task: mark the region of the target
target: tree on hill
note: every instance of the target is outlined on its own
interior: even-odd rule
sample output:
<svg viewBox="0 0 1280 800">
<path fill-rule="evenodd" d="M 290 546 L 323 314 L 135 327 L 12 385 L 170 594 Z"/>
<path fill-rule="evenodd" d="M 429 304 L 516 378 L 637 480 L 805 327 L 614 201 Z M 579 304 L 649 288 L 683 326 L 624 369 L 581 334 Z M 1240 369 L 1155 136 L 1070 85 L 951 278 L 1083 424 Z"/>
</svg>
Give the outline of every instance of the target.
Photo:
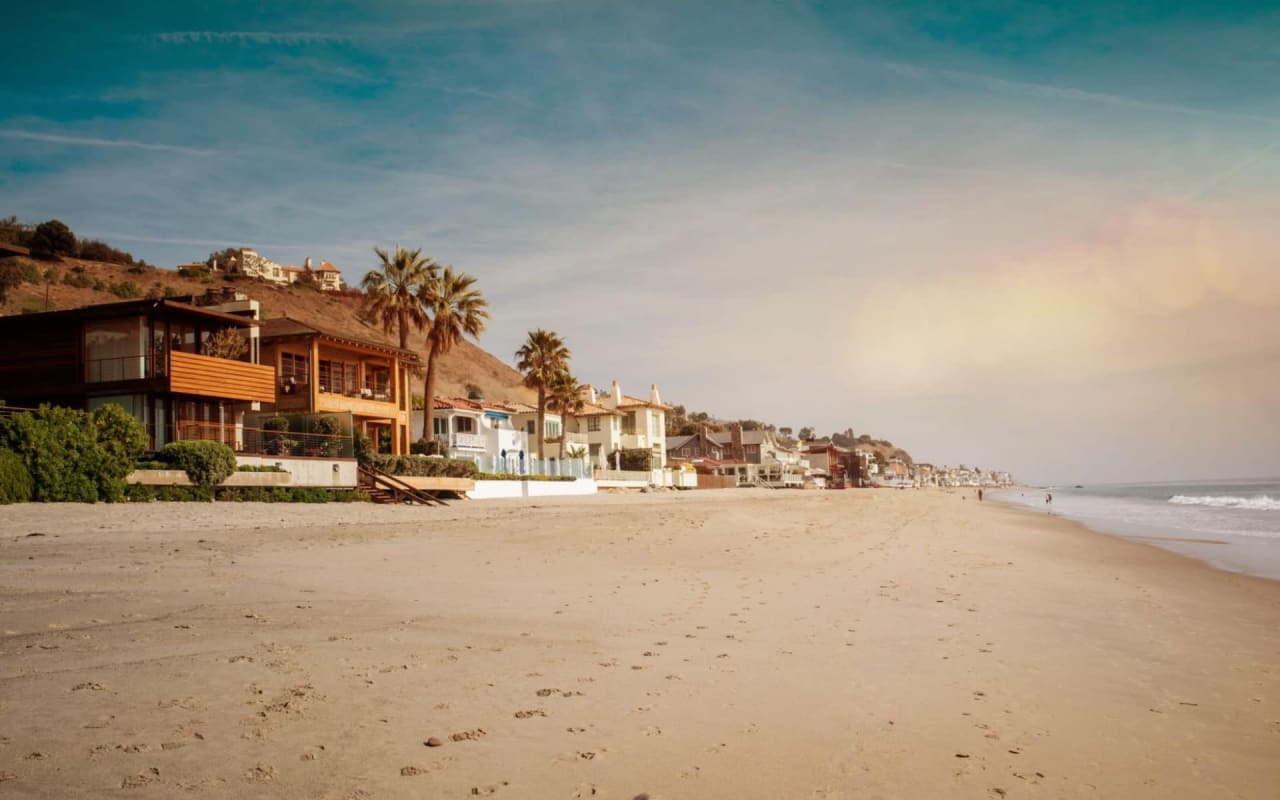
<svg viewBox="0 0 1280 800">
<path fill-rule="evenodd" d="M 365 311 L 382 324 L 384 332 L 398 331 L 400 349 L 408 349 L 410 327 L 422 332 L 427 326 L 428 318 L 417 295 L 421 286 L 438 273 L 437 267 L 432 257 L 421 255 L 421 249 L 407 250 L 397 244 L 393 255 L 376 246 L 374 250 L 381 262 L 380 267 L 365 274 L 361 282 L 365 298 Z"/>
<path fill-rule="evenodd" d="M 813 428 L 808 426 L 800 428 L 797 434 L 797 439 L 804 441 L 809 441 L 815 438 L 815 432 Z"/>
<path fill-rule="evenodd" d="M 487 303 L 481 292 L 474 288 L 475 278 L 464 273 L 454 273 L 452 267 L 446 265 L 442 273 L 433 272 L 425 281 L 419 284 L 414 296 L 427 316 L 427 356 L 424 386 L 423 438 L 431 439 L 436 370 L 440 358 L 451 350 L 465 335 L 476 339 L 482 333 L 488 318 Z"/>
<path fill-rule="evenodd" d="M 23 282 L 24 276 L 22 268 L 11 260 L 4 262 L 0 262 L 0 304 L 7 301 L 9 292 Z"/>
<path fill-rule="evenodd" d="M 548 391 L 557 374 L 568 369 L 571 353 L 563 341 L 556 333 L 542 329 L 529 332 L 527 340 L 516 353 L 517 369 L 524 374 L 524 386 L 537 391 L 537 424 L 536 435 L 539 460 L 544 457 L 545 423 Z"/>
<path fill-rule="evenodd" d="M 28 243 L 33 255 L 42 258 L 55 258 L 65 255 L 70 256 L 75 254 L 77 250 L 77 241 L 74 234 L 65 223 L 55 219 L 42 223 L 37 226 Z"/>
</svg>

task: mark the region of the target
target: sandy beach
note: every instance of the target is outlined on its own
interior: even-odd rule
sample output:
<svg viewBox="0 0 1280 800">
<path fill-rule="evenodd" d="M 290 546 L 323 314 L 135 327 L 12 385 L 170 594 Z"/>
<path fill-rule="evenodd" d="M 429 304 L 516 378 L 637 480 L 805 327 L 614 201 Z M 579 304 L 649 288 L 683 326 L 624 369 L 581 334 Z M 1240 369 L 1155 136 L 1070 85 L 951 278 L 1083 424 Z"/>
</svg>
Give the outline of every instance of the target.
<svg viewBox="0 0 1280 800">
<path fill-rule="evenodd" d="M 461 503 L 442 509 L 344 505 L 182 504 L 0 507 L 0 795 L 5 797 L 520 798 L 1273 798 L 1280 794 L 1280 583 L 1226 573 L 1148 545 L 1109 538 L 1054 518 L 941 492 L 775 492 L 740 491 Z"/>
</svg>

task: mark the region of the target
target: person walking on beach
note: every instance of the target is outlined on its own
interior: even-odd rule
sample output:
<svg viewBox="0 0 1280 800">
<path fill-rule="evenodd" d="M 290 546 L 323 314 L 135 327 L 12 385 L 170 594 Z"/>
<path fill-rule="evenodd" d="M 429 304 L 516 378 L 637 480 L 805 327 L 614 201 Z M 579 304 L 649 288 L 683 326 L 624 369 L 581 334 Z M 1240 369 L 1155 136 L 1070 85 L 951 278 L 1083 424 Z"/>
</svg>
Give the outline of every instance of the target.
<svg viewBox="0 0 1280 800">
<path fill-rule="evenodd" d="M 1046 501 L 1045 499 L 1046 504 L 1051 504 L 1052 502 L 1052 494 L 1050 493 L 1046 493 Z"/>
<path fill-rule="evenodd" d="M 983 491 L 980 487 L 977 493 L 977 497 L 980 502 L 983 500 Z"/>
</svg>

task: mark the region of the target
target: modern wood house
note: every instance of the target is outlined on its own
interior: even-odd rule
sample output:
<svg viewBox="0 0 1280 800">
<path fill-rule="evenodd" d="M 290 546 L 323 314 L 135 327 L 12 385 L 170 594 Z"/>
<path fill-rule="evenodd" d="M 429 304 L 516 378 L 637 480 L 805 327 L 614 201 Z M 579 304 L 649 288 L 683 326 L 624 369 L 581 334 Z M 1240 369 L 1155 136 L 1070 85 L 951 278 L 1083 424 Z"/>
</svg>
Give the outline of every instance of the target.
<svg viewBox="0 0 1280 800">
<path fill-rule="evenodd" d="M 113 402 L 123 407 L 144 424 L 154 448 L 183 437 L 184 426 L 225 429 L 229 445 L 245 412 L 275 400 L 274 368 L 258 363 L 256 319 L 168 299 L 147 299 L 42 313 L 0 317 L 0 399 L 12 406 L 30 407 L 46 403 L 90 410 Z M 205 354 L 207 342 L 226 328 L 238 332 L 245 340 L 244 354 L 235 360 Z"/>
<path fill-rule="evenodd" d="M 272 397 L 277 411 L 317 414 L 351 411 L 355 428 L 369 436 L 377 451 L 398 454 L 409 453 L 411 404 L 410 369 L 417 361 L 416 353 L 385 344 L 358 339 L 285 316 L 263 320 L 261 326 L 262 360 L 273 367 L 277 376 Z"/>
</svg>

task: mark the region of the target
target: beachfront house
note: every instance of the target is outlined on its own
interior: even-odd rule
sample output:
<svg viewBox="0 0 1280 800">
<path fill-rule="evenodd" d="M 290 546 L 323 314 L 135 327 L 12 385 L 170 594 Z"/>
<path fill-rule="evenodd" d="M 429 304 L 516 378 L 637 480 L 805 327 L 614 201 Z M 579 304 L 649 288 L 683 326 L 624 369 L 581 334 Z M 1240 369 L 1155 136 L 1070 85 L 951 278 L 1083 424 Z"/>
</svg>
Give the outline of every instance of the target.
<svg viewBox="0 0 1280 800">
<path fill-rule="evenodd" d="M 594 388 L 588 384 L 581 388 L 583 403 L 582 410 L 574 414 L 570 424 L 571 431 L 585 443 L 590 464 L 599 469 L 611 469 L 608 459 L 610 455 L 621 449 L 622 425 L 623 412 L 598 404 Z"/>
<path fill-rule="evenodd" d="M 850 477 L 851 472 L 852 450 L 839 446 L 828 440 L 821 440 L 806 444 L 803 449 L 803 454 L 810 464 L 810 475 L 816 479 L 821 478 L 826 488 L 835 489 L 848 488 L 853 485 Z"/>
<path fill-rule="evenodd" d="M 275 389 L 275 409 L 281 412 L 316 414 L 350 411 L 355 429 L 369 437 L 377 453 L 408 454 L 410 438 L 410 368 L 418 362 L 416 353 L 386 344 L 358 339 L 285 316 L 264 320 L 261 327 L 262 361 L 275 367 L 277 378 Z"/>
<path fill-rule="evenodd" d="M 652 385 L 647 400 L 623 394 L 618 381 L 613 380 L 610 393 L 602 393 L 589 383 L 582 387 L 584 400 L 592 405 L 617 414 L 617 430 L 588 431 L 588 444 L 600 444 L 599 448 L 592 449 L 597 465 L 600 458 L 608 459 L 615 450 L 645 450 L 649 452 L 650 469 L 659 470 L 666 466 L 667 455 L 666 436 L 666 413 L 672 407 L 662 403 L 656 385 Z M 601 429 L 605 425 L 602 418 Z"/>
<path fill-rule="evenodd" d="M 525 472 L 530 457 L 527 432 L 522 428 L 517 428 L 514 421 L 518 411 L 513 405 L 458 397 L 436 397 L 433 403 L 432 438 L 447 447 L 450 457 L 474 461 L 482 472 L 517 474 Z M 422 414 L 415 411 L 413 422 L 414 442 L 421 438 Z"/>
<path fill-rule="evenodd" d="M 216 308 L 197 305 L 203 298 L 137 300 L 42 313 L 0 317 L 0 398 L 11 407 L 33 407 L 42 403 L 89 410 L 112 403 L 122 406 L 145 427 L 153 449 L 182 438 L 215 438 L 235 447 L 243 430 L 243 415 L 275 400 L 275 373 L 270 364 L 260 362 L 260 341 L 256 302 L 240 298 Z M 243 350 L 233 356 L 223 331 L 231 331 Z M 215 336 L 224 343 L 218 351 Z"/>
</svg>

